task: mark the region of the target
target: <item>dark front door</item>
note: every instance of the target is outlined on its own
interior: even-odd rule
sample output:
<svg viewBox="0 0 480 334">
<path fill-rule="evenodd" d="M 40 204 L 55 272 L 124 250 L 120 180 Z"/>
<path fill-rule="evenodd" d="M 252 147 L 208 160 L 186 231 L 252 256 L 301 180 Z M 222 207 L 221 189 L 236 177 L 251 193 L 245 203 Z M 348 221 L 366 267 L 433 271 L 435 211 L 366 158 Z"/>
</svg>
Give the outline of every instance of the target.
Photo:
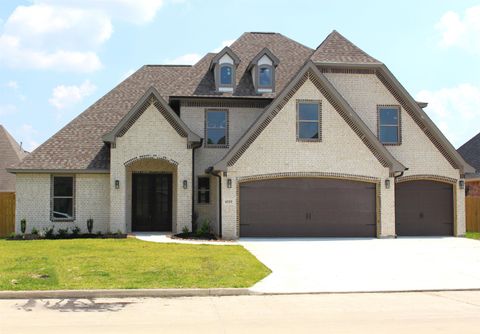
<svg viewBox="0 0 480 334">
<path fill-rule="evenodd" d="M 453 236 L 454 214 L 453 207 L 453 188 L 451 184 L 424 180 L 397 183 L 395 187 L 395 200 L 396 234 L 399 236 Z"/>
<path fill-rule="evenodd" d="M 376 189 L 375 184 L 345 180 L 313 178 L 286 178 L 251 182 L 240 184 L 240 236 L 245 237 L 376 237 Z"/>
<path fill-rule="evenodd" d="M 150 174 L 134 173 L 132 183 L 132 231 L 172 231 L 172 174 Z"/>
</svg>

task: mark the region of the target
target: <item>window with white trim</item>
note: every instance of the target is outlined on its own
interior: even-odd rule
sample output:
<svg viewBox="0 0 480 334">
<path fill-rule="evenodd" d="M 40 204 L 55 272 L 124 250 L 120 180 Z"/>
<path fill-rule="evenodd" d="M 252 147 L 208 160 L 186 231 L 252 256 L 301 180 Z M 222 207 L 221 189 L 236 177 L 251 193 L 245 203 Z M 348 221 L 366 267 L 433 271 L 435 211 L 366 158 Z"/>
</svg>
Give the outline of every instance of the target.
<svg viewBox="0 0 480 334">
<path fill-rule="evenodd" d="M 302 101 L 297 103 L 297 139 L 303 141 L 320 141 L 321 138 L 320 133 L 320 103 L 315 101 L 309 102 L 311 101 L 306 102 Z"/>
<path fill-rule="evenodd" d="M 379 124 L 378 131 L 378 135 L 379 139 L 382 144 L 399 144 L 400 140 L 400 111 L 399 107 L 393 106 L 378 106 L 378 120 Z"/>
</svg>

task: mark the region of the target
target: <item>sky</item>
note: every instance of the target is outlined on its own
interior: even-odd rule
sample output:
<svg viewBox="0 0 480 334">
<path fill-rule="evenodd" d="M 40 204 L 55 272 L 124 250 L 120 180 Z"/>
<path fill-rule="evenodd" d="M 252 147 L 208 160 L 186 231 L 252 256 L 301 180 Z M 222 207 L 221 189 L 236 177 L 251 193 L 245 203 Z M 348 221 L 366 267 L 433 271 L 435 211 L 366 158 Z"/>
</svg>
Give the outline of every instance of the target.
<svg viewBox="0 0 480 334">
<path fill-rule="evenodd" d="M 28 1 L 0 0 L 0 121 L 25 149 L 32 151 L 106 93 L 144 64 L 193 64 L 205 53 L 218 51 L 247 31 L 264 31 L 277 32 L 315 49 L 333 29 L 338 31 L 366 52 L 385 63 L 414 98 L 430 104 L 425 110 L 456 148 L 460 146 L 480 131 L 480 1 L 430 0 L 370 1 L 243 0 L 233 1 L 185 0 L 34 0 Z"/>
</svg>

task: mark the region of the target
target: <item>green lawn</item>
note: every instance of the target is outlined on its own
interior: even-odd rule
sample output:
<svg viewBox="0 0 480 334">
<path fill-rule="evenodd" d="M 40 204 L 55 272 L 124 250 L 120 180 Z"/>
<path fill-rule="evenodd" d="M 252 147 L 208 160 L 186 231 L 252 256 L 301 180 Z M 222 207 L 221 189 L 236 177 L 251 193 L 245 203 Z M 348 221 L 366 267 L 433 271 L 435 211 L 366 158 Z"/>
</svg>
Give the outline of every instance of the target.
<svg viewBox="0 0 480 334">
<path fill-rule="evenodd" d="M 17 241 L 0 240 L 0 290 L 39 290 L 62 289 L 99 289 L 122 288 L 126 289 L 143 288 L 190 288 L 249 287 L 270 273 L 269 269 L 241 246 L 191 245 L 179 244 L 162 244 L 129 239 L 96 239 Z"/>
<path fill-rule="evenodd" d="M 468 238 L 480 240 L 480 232 L 466 232 L 466 237 Z"/>
</svg>

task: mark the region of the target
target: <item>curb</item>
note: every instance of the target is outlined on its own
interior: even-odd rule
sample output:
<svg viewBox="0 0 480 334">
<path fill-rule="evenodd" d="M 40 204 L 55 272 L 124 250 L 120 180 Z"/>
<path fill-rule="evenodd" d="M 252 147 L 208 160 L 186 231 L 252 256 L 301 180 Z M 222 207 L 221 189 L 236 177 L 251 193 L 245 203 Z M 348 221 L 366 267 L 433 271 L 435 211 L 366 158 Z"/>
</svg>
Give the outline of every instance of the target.
<svg viewBox="0 0 480 334">
<path fill-rule="evenodd" d="M 0 291 L 0 299 L 60 299 L 75 298 L 79 299 L 98 298 L 117 298 L 140 297 L 164 297 L 168 298 L 179 297 L 219 296 L 234 296 L 259 294 L 245 288 L 216 288 L 212 289 L 126 289 L 96 290 L 51 290 L 29 291 Z"/>
</svg>

